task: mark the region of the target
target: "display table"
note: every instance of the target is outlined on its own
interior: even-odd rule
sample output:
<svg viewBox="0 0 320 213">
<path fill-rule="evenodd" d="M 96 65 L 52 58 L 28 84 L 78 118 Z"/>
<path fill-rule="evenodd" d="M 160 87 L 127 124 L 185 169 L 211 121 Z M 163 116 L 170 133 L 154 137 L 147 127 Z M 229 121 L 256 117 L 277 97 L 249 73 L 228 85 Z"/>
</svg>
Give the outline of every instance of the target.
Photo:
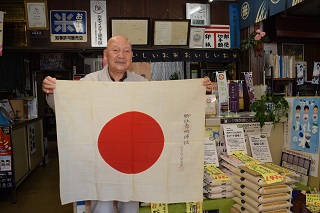
<svg viewBox="0 0 320 213">
<path fill-rule="evenodd" d="M 207 211 L 208 210 L 219 210 L 219 213 L 229 213 L 233 204 L 236 203 L 231 199 L 233 198 L 223 198 L 219 199 L 205 200 L 203 202 L 203 210 Z M 186 212 L 186 204 L 184 203 L 179 203 L 175 204 L 169 204 L 168 207 L 169 208 L 168 212 L 173 213 L 182 213 Z M 145 206 L 147 207 L 140 207 L 139 213 L 150 213 L 151 211 L 150 206 Z"/>
</svg>

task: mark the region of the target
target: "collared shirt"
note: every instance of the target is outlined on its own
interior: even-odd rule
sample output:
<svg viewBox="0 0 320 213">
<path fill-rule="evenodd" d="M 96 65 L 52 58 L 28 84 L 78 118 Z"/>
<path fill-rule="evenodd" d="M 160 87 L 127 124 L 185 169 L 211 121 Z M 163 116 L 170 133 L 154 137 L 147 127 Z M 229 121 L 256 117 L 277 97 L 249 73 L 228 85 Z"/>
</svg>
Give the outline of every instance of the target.
<svg viewBox="0 0 320 213">
<path fill-rule="evenodd" d="M 127 70 L 122 77 L 123 78 L 119 79 L 119 82 L 123 82 L 127 77 Z M 108 72 L 110 77 L 113 82 L 115 82 L 115 79 L 111 76 L 109 70 Z"/>
</svg>

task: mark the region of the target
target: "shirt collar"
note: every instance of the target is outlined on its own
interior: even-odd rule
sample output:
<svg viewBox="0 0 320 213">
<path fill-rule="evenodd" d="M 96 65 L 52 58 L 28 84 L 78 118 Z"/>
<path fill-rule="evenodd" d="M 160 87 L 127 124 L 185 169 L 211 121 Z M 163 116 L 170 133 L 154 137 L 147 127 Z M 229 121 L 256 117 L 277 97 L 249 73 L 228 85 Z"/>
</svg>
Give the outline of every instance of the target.
<svg viewBox="0 0 320 213">
<path fill-rule="evenodd" d="M 122 82 L 127 78 L 127 70 L 119 81 Z M 111 76 L 109 71 L 108 70 L 110 78 L 110 79 L 115 82 L 115 79 Z"/>
</svg>

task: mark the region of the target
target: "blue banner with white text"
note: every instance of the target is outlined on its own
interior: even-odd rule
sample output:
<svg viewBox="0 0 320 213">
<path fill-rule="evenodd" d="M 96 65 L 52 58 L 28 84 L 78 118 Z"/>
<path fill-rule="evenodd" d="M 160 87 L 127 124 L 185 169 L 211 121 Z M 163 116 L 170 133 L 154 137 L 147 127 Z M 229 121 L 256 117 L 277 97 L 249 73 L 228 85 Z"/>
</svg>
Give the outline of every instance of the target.
<svg viewBox="0 0 320 213">
<path fill-rule="evenodd" d="M 239 15 L 238 4 L 236 3 L 230 3 L 229 5 L 229 9 L 230 35 L 231 35 L 230 38 L 231 48 L 240 48 L 240 30 Z"/>
<path fill-rule="evenodd" d="M 253 4 L 255 0 L 239 0 L 238 4 L 240 17 L 240 29 L 242 29 L 251 25 L 255 23 L 254 11 L 253 10 Z"/>
<path fill-rule="evenodd" d="M 304 1 L 305 0 L 239 0 L 238 4 L 240 17 L 239 15 L 240 21 L 240 30 L 262 21 L 271 16 L 281 12 L 300 3 Z"/>
<path fill-rule="evenodd" d="M 287 8 L 293 7 L 294 6 L 298 4 L 303 2 L 305 0 L 287 0 Z"/>
<path fill-rule="evenodd" d="M 286 0 L 269 0 L 269 16 L 272 16 L 285 10 L 286 10 Z"/>
</svg>

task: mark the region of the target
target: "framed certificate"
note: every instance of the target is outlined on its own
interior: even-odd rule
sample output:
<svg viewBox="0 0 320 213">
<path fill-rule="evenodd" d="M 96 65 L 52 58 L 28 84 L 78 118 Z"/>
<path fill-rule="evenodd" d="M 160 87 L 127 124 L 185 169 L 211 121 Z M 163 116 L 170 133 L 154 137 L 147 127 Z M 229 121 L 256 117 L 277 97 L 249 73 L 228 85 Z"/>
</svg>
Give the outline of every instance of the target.
<svg viewBox="0 0 320 213">
<path fill-rule="evenodd" d="M 27 23 L 27 29 L 30 30 L 46 30 L 49 28 L 48 23 L 48 17 L 47 4 L 47 0 L 26 0 L 25 7 Z"/>
<path fill-rule="evenodd" d="M 177 46 L 188 46 L 189 36 L 190 20 L 186 19 L 167 19 L 155 20 L 154 18 L 153 23 L 153 45 L 156 46 L 172 46 L 170 45 Z"/>
<path fill-rule="evenodd" d="M 111 25 L 110 23 L 111 33 L 111 37 L 117 35 L 123 35 L 127 37 L 131 42 L 132 45 L 149 45 L 149 37 L 148 33 L 149 29 L 149 18 L 131 18 L 125 17 L 127 18 L 112 17 L 111 19 L 110 17 Z"/>
</svg>

